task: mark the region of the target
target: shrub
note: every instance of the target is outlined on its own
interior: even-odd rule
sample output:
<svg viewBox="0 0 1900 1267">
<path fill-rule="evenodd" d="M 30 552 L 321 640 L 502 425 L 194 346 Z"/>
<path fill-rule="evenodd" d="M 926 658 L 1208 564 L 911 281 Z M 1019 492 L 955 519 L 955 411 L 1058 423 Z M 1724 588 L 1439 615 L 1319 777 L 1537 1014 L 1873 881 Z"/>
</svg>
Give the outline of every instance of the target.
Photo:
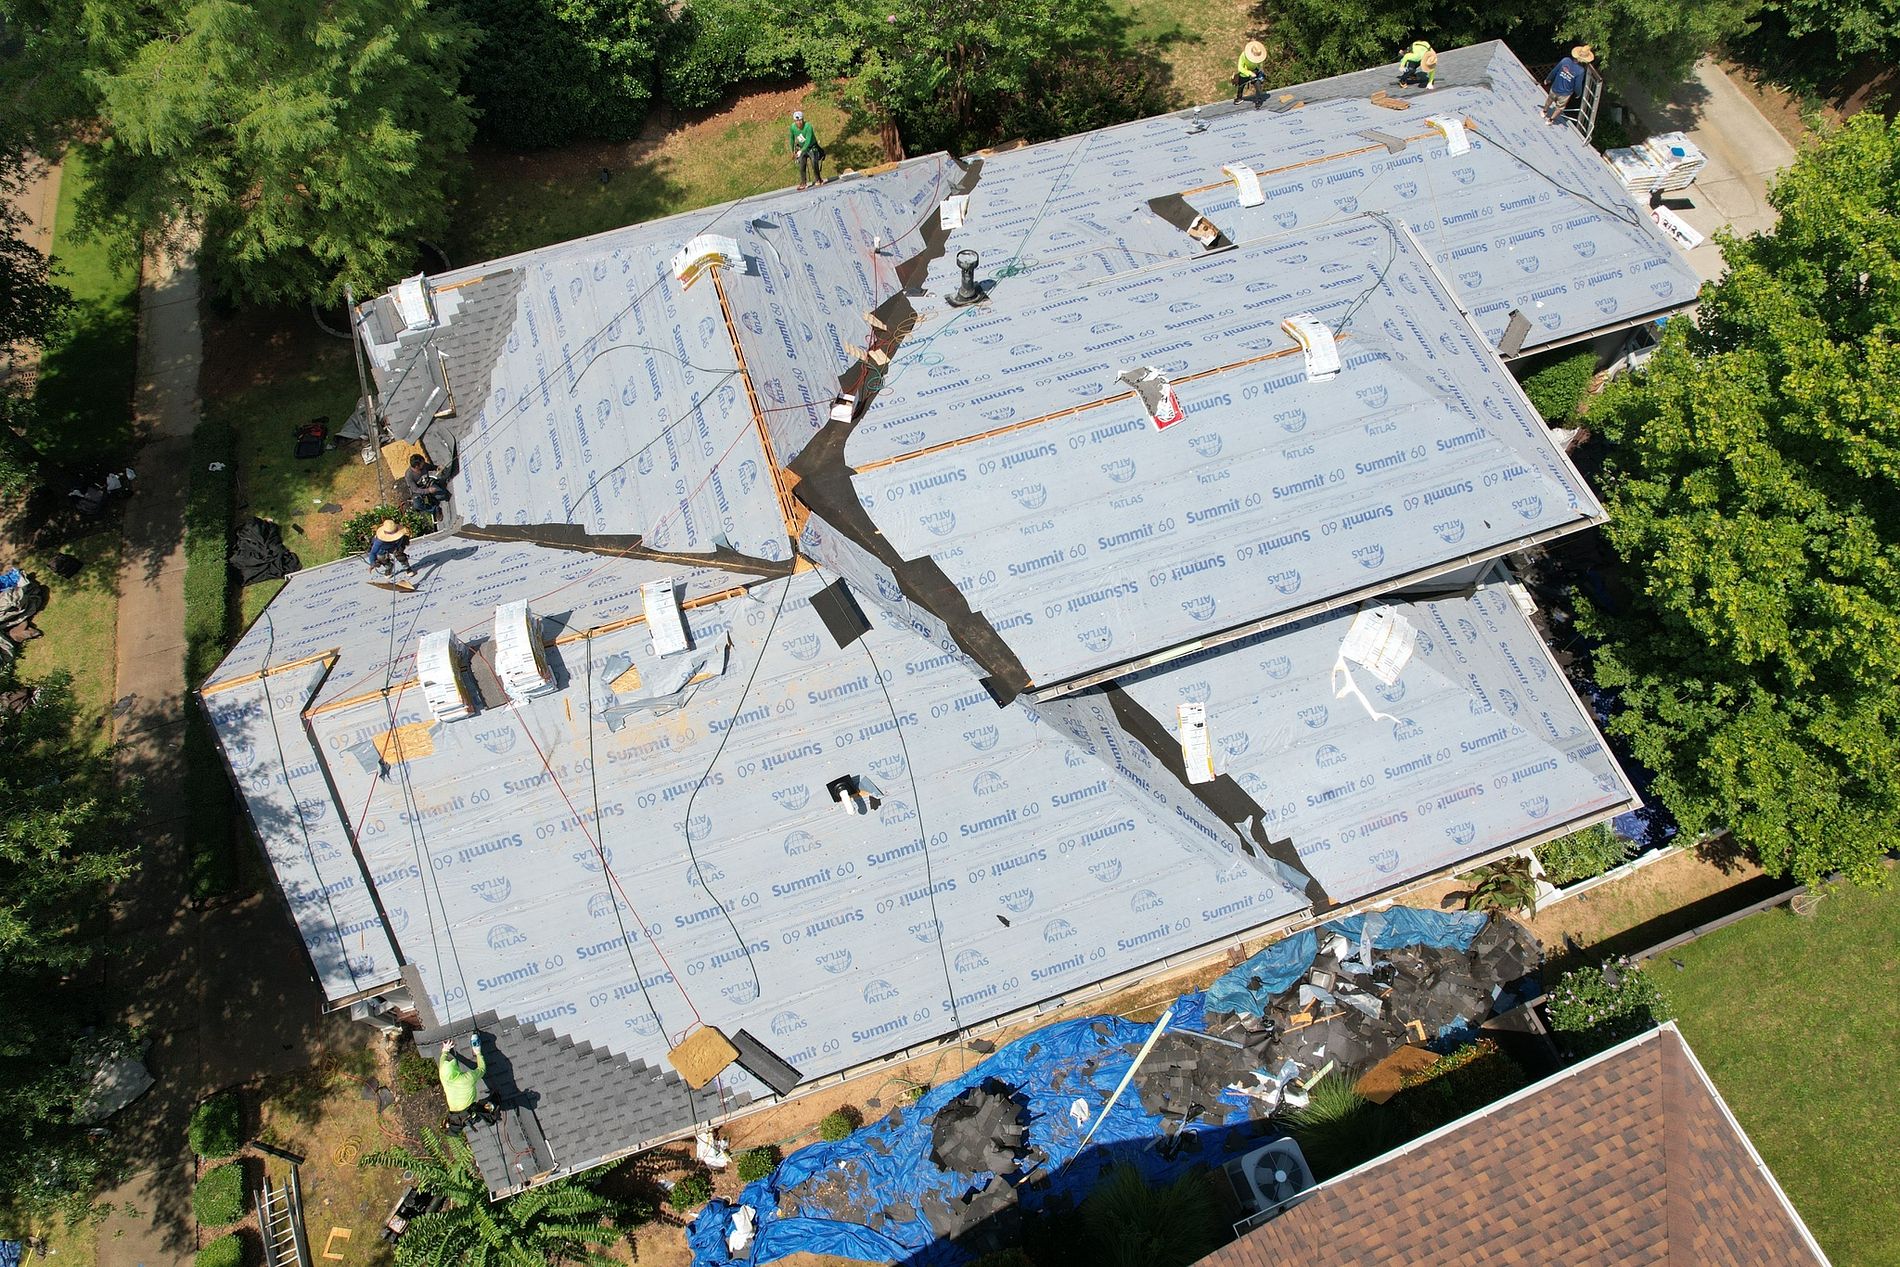
<svg viewBox="0 0 1900 1267">
<path fill-rule="evenodd" d="M 651 99 L 655 60 L 668 27 L 658 0 L 456 0 L 455 6 L 477 29 L 477 43 L 464 72 L 464 87 L 481 112 L 479 127 L 484 135 L 514 149 L 553 146 L 581 137 L 624 141 L 636 136 Z"/>
<path fill-rule="evenodd" d="M 710 1180 L 704 1173 L 694 1172 L 679 1178 L 669 1194 L 669 1203 L 676 1211 L 686 1211 L 704 1204 L 710 1199 L 712 1192 Z"/>
<path fill-rule="evenodd" d="M 1472 1112 L 1527 1084 L 1527 1074 L 1490 1039 L 1482 1039 L 1464 1045 L 1422 1070 L 1402 1077 L 1402 1094 L 1387 1107 L 1402 1117 L 1406 1135 L 1420 1135 Z"/>
<path fill-rule="evenodd" d="M 1607 824 L 1599 824 L 1584 830 L 1538 846 L 1534 852 L 1550 884 L 1561 886 L 1601 875 L 1628 860 L 1634 850 L 1632 843 L 1619 838 Z"/>
<path fill-rule="evenodd" d="M 735 84 L 745 81 L 787 78 L 799 72 L 799 58 L 767 5 L 754 0 L 691 0 L 673 19 L 665 41 L 666 55 L 661 59 L 661 94 L 675 109 L 696 110 L 716 105 Z M 820 137 L 821 144 L 829 144 L 832 138 Z"/>
<path fill-rule="evenodd" d="M 384 519 L 394 519 L 408 531 L 412 538 L 428 534 L 434 530 L 434 523 L 429 515 L 411 510 L 397 508 L 385 505 L 361 512 L 348 520 L 341 530 L 340 539 L 341 550 L 345 554 L 366 553 L 371 535 Z"/>
<path fill-rule="evenodd" d="M 226 1234 L 213 1241 L 195 1254 L 195 1267 L 240 1267 L 243 1257 L 243 1248 L 240 1239 L 234 1234 Z"/>
<path fill-rule="evenodd" d="M 1673 1011 L 1649 975 L 1626 957 L 1566 973 L 1545 1001 L 1553 1030 L 1573 1055 L 1584 1056 L 1606 1048 L 1671 1019 Z"/>
<path fill-rule="evenodd" d="M 1328 1178 L 1382 1153 L 1398 1141 L 1392 1135 L 1390 1118 L 1355 1090 L 1351 1081 L 1341 1076 L 1327 1076 L 1311 1087 L 1307 1105 L 1286 1111 L 1282 1118 L 1286 1129 L 1298 1143 L 1316 1179 Z"/>
<path fill-rule="evenodd" d="M 1150 1182 L 1132 1165 L 1121 1165 L 1086 1197 L 1080 1208 L 1084 1252 L 1076 1260 L 1106 1267 L 1184 1267 L 1215 1251 L 1225 1238 L 1220 1206 L 1204 1174 L 1198 1167 L 1165 1184 Z"/>
<path fill-rule="evenodd" d="M 195 1216 L 200 1225 L 221 1228 L 237 1221 L 244 1216 L 244 1196 L 243 1169 L 241 1163 L 227 1162 L 211 1169 L 199 1180 L 191 1196 Z"/>
<path fill-rule="evenodd" d="M 241 1106 L 236 1090 L 227 1090 L 218 1093 L 199 1103 L 193 1111 L 188 1128 L 188 1137 L 191 1148 L 200 1157 L 213 1160 L 229 1156 L 237 1151 L 241 1144 Z"/>
<path fill-rule="evenodd" d="M 1536 889 L 1528 858 L 1512 856 L 1458 877 L 1462 881 L 1472 886 L 1465 896 L 1466 910 L 1499 913 L 1522 910 L 1528 912 L 1534 909 Z"/>
<path fill-rule="evenodd" d="M 819 1125 L 819 1133 L 822 1140 L 829 1142 L 834 1142 L 846 1139 L 856 1128 L 852 1114 L 841 1108 L 825 1115 Z"/>
<path fill-rule="evenodd" d="M 1547 360 L 1521 380 L 1525 393 L 1540 415 L 1550 424 L 1563 424 L 1575 420 L 1580 405 L 1589 393 L 1590 384 L 1596 369 L 1596 355 L 1591 350 L 1564 355 L 1557 359 Z"/>
<path fill-rule="evenodd" d="M 395 1078 L 399 1092 L 404 1095 L 413 1095 L 426 1092 L 438 1084 L 437 1066 L 411 1047 L 403 1050 L 398 1057 Z"/>
<path fill-rule="evenodd" d="M 767 1145 L 747 1150 L 737 1155 L 735 1173 L 742 1182 L 748 1183 L 768 1177 L 779 1163 L 779 1151 L 775 1146 Z"/>
</svg>

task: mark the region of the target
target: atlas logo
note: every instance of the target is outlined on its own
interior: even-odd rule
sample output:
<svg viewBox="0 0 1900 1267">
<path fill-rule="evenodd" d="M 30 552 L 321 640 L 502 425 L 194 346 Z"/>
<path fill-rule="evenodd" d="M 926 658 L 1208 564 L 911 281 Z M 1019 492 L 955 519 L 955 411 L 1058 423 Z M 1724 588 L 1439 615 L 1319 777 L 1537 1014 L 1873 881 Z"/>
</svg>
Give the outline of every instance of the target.
<svg viewBox="0 0 1900 1267">
<path fill-rule="evenodd" d="M 628 909 L 613 894 L 599 893 L 589 899 L 586 908 L 590 918 L 602 919 L 614 913 L 617 908 L 623 910 Z"/>
<path fill-rule="evenodd" d="M 942 537 L 950 534 L 956 526 L 956 515 L 948 510 L 938 510 L 926 514 L 919 519 L 919 524 L 934 536 Z"/>
<path fill-rule="evenodd" d="M 1110 629 L 1105 626 L 1077 632 L 1077 638 L 1088 650 L 1098 653 L 1105 651 L 1114 644 L 1114 636 Z"/>
<path fill-rule="evenodd" d="M 789 812 L 796 812 L 804 808 L 811 798 L 810 786 L 801 784 L 778 789 L 772 794 L 775 801 L 783 809 Z"/>
<path fill-rule="evenodd" d="M 891 754 L 874 759 L 870 763 L 873 773 L 881 779 L 895 779 L 906 771 L 906 763 L 904 757 L 898 754 Z"/>
<path fill-rule="evenodd" d="M 1260 669 L 1272 680 L 1283 680 L 1289 676 L 1292 668 L 1290 657 L 1283 655 L 1278 655 L 1261 662 Z"/>
<path fill-rule="evenodd" d="M 387 908 L 387 915 L 386 926 L 391 934 L 402 934 L 410 924 L 410 914 L 405 907 L 395 906 Z"/>
<path fill-rule="evenodd" d="M 1309 729 L 1317 729 L 1322 727 L 1328 722 L 1329 712 L 1325 705 L 1313 705 L 1298 711 L 1297 716 Z"/>
<path fill-rule="evenodd" d="M 1089 872 L 1100 882 L 1106 884 L 1113 883 L 1121 874 L 1123 869 L 1122 862 L 1117 859 L 1109 859 L 1089 865 Z"/>
<path fill-rule="evenodd" d="M 1533 495 L 1512 501 L 1512 508 L 1524 519 L 1528 521 L 1536 519 L 1543 511 L 1543 502 L 1541 497 Z"/>
<path fill-rule="evenodd" d="M 1273 217 L 1275 224 L 1282 229 L 1289 229 L 1298 224 L 1299 218 L 1296 213 L 1289 211 L 1276 213 Z"/>
<path fill-rule="evenodd" d="M 613 858 L 613 852 L 611 848 L 602 846 L 597 850 L 589 850 L 581 852 L 576 859 L 585 871 L 596 874 L 601 873 L 603 858 L 606 864 L 611 865 Z"/>
<path fill-rule="evenodd" d="M 1027 912 L 1033 907 L 1035 898 L 1034 889 L 1022 888 L 1003 895 L 1001 899 L 1004 906 L 1013 913 L 1019 914 Z"/>
<path fill-rule="evenodd" d="M 899 991 L 890 983 L 883 979 L 875 979 L 864 987 L 862 994 L 865 1004 L 874 1005 L 895 999 L 899 996 Z"/>
<path fill-rule="evenodd" d="M 816 634 L 802 634 L 781 643 L 783 649 L 795 659 L 805 663 L 816 658 L 822 649 L 821 641 Z"/>
<path fill-rule="evenodd" d="M 1517 264 L 1521 271 L 1527 274 L 1533 274 L 1539 271 L 1540 261 L 1538 255 L 1524 254 L 1517 257 Z"/>
<path fill-rule="evenodd" d="M 1674 283 L 1670 281 L 1662 281 L 1651 284 L 1650 288 L 1657 297 L 1666 297 L 1673 293 Z"/>
<path fill-rule="evenodd" d="M 1359 400 L 1369 408 L 1379 408 L 1386 404 L 1389 397 L 1389 391 L 1384 385 L 1374 384 L 1360 389 L 1355 393 Z"/>
<path fill-rule="evenodd" d="M 749 458 L 739 464 L 739 485 L 742 493 L 748 493 L 756 486 L 759 476 L 759 468 L 757 463 Z"/>
<path fill-rule="evenodd" d="M 757 311 L 748 309 L 741 312 L 741 321 L 748 330 L 755 335 L 762 335 L 762 321 Z"/>
<path fill-rule="evenodd" d="M 1153 890 L 1144 888 L 1130 897 L 1130 910 L 1136 913 L 1145 913 L 1159 908 L 1166 904 L 1164 899 Z"/>
<path fill-rule="evenodd" d="M 1223 438 L 1217 433 L 1210 432 L 1193 436 L 1189 440 L 1190 447 L 1202 458 L 1211 459 L 1219 455 L 1224 447 Z"/>
<path fill-rule="evenodd" d="M 1268 576 L 1268 581 L 1280 594 L 1290 596 L 1298 593 L 1302 585 L 1302 574 L 1296 569 L 1288 569 Z"/>
<path fill-rule="evenodd" d="M 789 857 L 796 857 L 816 851 L 822 847 L 822 843 L 805 830 L 796 830 L 786 837 L 783 844 L 784 853 Z"/>
<path fill-rule="evenodd" d="M 982 417 L 988 420 L 996 422 L 1003 422 L 1015 418 L 1017 410 L 1010 406 L 1005 405 L 982 411 Z"/>
<path fill-rule="evenodd" d="M 1124 458 L 1102 464 L 1100 469 L 1112 481 L 1119 484 L 1127 483 L 1133 479 L 1138 471 L 1136 465 L 1132 460 Z"/>
<path fill-rule="evenodd" d="M 1400 862 L 1400 856 L 1398 850 L 1389 848 L 1373 853 L 1368 860 L 1380 874 L 1389 874 L 1397 868 Z"/>
<path fill-rule="evenodd" d="M 1456 622 L 1458 630 L 1465 641 L 1469 643 L 1474 643 L 1478 641 L 1480 635 L 1475 623 L 1464 617 L 1459 617 Z"/>
<path fill-rule="evenodd" d="M 476 737 L 479 743 L 489 752 L 498 755 L 507 754 L 517 745 L 519 735 L 516 729 L 512 725 L 489 730 L 477 731 Z"/>
<path fill-rule="evenodd" d="M 1343 764 L 1348 760 L 1347 756 L 1337 745 L 1329 743 L 1320 746 L 1316 751 L 1315 758 L 1316 766 L 1320 769 L 1331 769 Z"/>
<path fill-rule="evenodd" d="M 972 783 L 972 791 L 976 796 L 985 797 L 1006 789 L 1008 785 L 1001 775 L 993 771 L 985 771 L 978 774 Z"/>
<path fill-rule="evenodd" d="M 1303 430 L 1308 420 L 1307 412 L 1303 409 L 1296 408 L 1280 412 L 1275 415 L 1274 422 L 1287 434 L 1297 434 Z"/>
<path fill-rule="evenodd" d="M 526 944 L 529 940 L 527 936 L 510 924 L 499 924 L 490 930 L 486 939 L 486 944 L 490 950 L 498 952 Z"/>
<path fill-rule="evenodd" d="M 1392 739 L 1397 742 L 1404 742 L 1418 737 L 1423 733 L 1421 728 L 1415 720 L 1407 718 L 1395 722 L 1392 728 Z"/>
<path fill-rule="evenodd" d="M 1073 937 L 1077 931 L 1071 923 L 1065 919 L 1057 918 L 1047 922 L 1043 931 L 1044 941 L 1049 944 L 1055 944 Z"/>
<path fill-rule="evenodd" d="M 1206 703 L 1211 697 L 1211 684 L 1205 680 L 1199 680 L 1182 685 L 1179 694 L 1184 701 L 1198 703 Z"/>
<path fill-rule="evenodd" d="M 1421 628 L 1416 634 L 1415 641 L 1415 649 L 1418 654 L 1428 657 L 1434 653 L 1435 647 L 1435 641 Z"/>
<path fill-rule="evenodd" d="M 1250 750 L 1251 738 L 1248 732 L 1243 730 L 1222 736 L 1219 740 L 1219 744 L 1224 754 L 1230 758 L 1238 758 Z"/>
<path fill-rule="evenodd" d="M 306 826 L 318 823 L 328 814 L 329 808 L 328 802 L 322 799 L 312 798 L 298 802 L 296 807 L 302 819 Z"/>
<path fill-rule="evenodd" d="M 697 889 L 714 882 L 723 882 L 726 878 L 724 872 L 714 863 L 709 862 L 698 864 L 689 864 L 687 871 L 689 888 Z"/>
<path fill-rule="evenodd" d="M 839 975 L 849 970 L 852 963 L 852 953 L 847 949 L 836 949 L 819 955 L 814 960 L 815 964 L 828 974 Z"/>
<path fill-rule="evenodd" d="M 1417 194 L 1419 187 L 1415 181 L 1405 180 L 1394 185 L 1394 191 L 1402 198 L 1410 199 Z"/>
<path fill-rule="evenodd" d="M 1538 796 L 1520 802 L 1520 807 L 1531 819 L 1541 819 L 1549 812 L 1550 804 L 1548 797 Z"/>
<path fill-rule="evenodd" d="M 1408 691 L 1402 677 L 1389 684 L 1374 681 L 1373 689 L 1386 703 L 1396 703 L 1403 699 Z"/>
<path fill-rule="evenodd" d="M 1461 185 L 1470 185 L 1476 180 L 1476 172 L 1470 165 L 1454 169 L 1453 176 L 1456 182 Z"/>
<path fill-rule="evenodd" d="M 986 725 L 963 733 L 962 737 L 975 751 L 986 752 L 994 748 L 1000 740 L 1000 732 L 995 725 Z"/>
<path fill-rule="evenodd" d="M 753 1001 L 759 996 L 759 989 L 756 983 L 748 979 L 722 987 L 721 994 L 734 1005 L 744 1005 Z"/>
<path fill-rule="evenodd" d="M 1562 315 L 1554 312 L 1542 315 L 1539 320 L 1545 329 L 1555 331 L 1562 323 Z"/>
<path fill-rule="evenodd" d="M 1467 847 L 1476 839 L 1476 825 L 1469 821 L 1464 821 L 1445 828 L 1446 835 L 1459 847 Z"/>
<path fill-rule="evenodd" d="M 1620 306 L 1618 301 L 1613 297 L 1606 296 L 1596 300 L 1595 305 L 1600 312 L 1606 315 L 1615 313 Z"/>
<path fill-rule="evenodd" d="M 987 957 L 979 950 L 971 948 L 959 952 L 954 960 L 954 968 L 960 975 L 986 968 L 990 965 Z"/>
<path fill-rule="evenodd" d="M 1507 688 L 1501 688 L 1497 693 L 1500 702 L 1507 715 L 1514 716 L 1519 712 L 1521 705 L 1519 700 L 1514 692 Z"/>
<path fill-rule="evenodd" d="M 1363 568 L 1372 569 L 1381 565 L 1385 558 L 1385 552 L 1382 545 L 1375 544 L 1356 548 L 1352 552 L 1353 556 Z"/>
<path fill-rule="evenodd" d="M 1197 622 L 1205 622 L 1214 616 L 1217 605 L 1216 600 L 1210 595 L 1204 595 L 1181 603 L 1182 610 Z"/>
<path fill-rule="evenodd" d="M 652 1037 L 660 1032 L 660 1024 L 656 1016 L 650 1011 L 642 1015 L 628 1019 L 626 1026 L 642 1037 Z"/>
<path fill-rule="evenodd" d="M 1033 510 L 1041 508 L 1047 501 L 1048 491 L 1045 485 L 1038 483 L 1013 490 L 1012 495 L 1024 509 Z"/>
<path fill-rule="evenodd" d="M 1442 541 L 1448 544 L 1455 544 L 1463 540 L 1466 534 L 1466 525 L 1462 519 L 1455 519 L 1433 525 L 1433 531 Z"/>
<path fill-rule="evenodd" d="M 774 1036 L 784 1038 L 808 1028 L 806 1020 L 796 1011 L 786 1010 L 774 1015 L 769 1022 L 769 1026 Z"/>
<path fill-rule="evenodd" d="M 493 877 L 476 882 L 470 886 L 472 892 L 485 903 L 498 904 L 507 900 L 511 894 L 512 888 L 511 881 L 506 877 Z"/>
</svg>

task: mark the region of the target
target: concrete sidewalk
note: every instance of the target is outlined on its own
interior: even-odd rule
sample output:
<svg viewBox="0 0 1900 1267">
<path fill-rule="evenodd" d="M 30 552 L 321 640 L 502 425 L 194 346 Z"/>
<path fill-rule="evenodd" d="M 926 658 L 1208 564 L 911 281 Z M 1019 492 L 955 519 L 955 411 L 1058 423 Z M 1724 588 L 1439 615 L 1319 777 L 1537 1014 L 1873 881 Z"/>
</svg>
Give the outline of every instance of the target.
<svg viewBox="0 0 1900 1267">
<path fill-rule="evenodd" d="M 1721 227 L 1741 237 L 1772 228 L 1777 218 L 1766 197 L 1773 176 L 1793 163 L 1796 152 L 1718 65 L 1704 57 L 1687 80 L 1663 92 L 1647 92 L 1630 86 L 1623 93 L 1644 129 L 1650 133 L 1684 131 L 1705 154 L 1708 162 L 1696 183 L 1677 197 L 1687 197 L 1695 205 L 1677 213 L 1708 239 Z M 1718 246 L 1710 239 L 1686 255 L 1704 281 L 1718 279 L 1724 267 Z"/>
</svg>

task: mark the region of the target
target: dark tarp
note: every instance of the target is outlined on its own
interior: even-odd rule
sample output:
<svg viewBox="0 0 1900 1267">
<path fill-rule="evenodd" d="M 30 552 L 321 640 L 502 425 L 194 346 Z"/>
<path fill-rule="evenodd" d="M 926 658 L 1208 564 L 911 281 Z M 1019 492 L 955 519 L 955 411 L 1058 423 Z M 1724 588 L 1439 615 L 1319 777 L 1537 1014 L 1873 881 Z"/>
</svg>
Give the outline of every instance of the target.
<svg viewBox="0 0 1900 1267">
<path fill-rule="evenodd" d="M 281 531 L 276 524 L 256 517 L 237 528 L 229 558 L 230 565 L 240 583 L 247 584 L 282 578 L 301 569 L 301 559 L 283 543 Z"/>
</svg>

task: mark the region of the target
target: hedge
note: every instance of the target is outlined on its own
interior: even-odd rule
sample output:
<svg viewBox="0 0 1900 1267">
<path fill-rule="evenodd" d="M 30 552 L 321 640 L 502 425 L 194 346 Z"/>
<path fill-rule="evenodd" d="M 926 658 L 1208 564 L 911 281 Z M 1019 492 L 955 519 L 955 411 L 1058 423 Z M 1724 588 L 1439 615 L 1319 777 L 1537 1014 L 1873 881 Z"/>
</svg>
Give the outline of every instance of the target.
<svg viewBox="0 0 1900 1267">
<path fill-rule="evenodd" d="M 197 1105 L 192 1114 L 188 1129 L 189 1142 L 194 1153 L 203 1158 L 213 1160 L 229 1156 L 237 1151 L 242 1142 L 240 1101 L 235 1091 L 228 1090 L 212 1096 Z"/>
<path fill-rule="evenodd" d="M 1581 403 L 1587 397 L 1596 369 L 1596 354 L 1591 351 L 1582 351 L 1543 361 L 1522 380 L 1523 389 L 1538 413 L 1549 423 L 1559 426 L 1576 420 Z"/>
<path fill-rule="evenodd" d="M 779 1163 L 779 1152 L 775 1146 L 766 1145 L 746 1150 L 736 1157 L 736 1173 L 739 1180 L 748 1183 L 768 1177 Z"/>
<path fill-rule="evenodd" d="M 243 1257 L 242 1241 L 234 1234 L 227 1234 L 213 1241 L 195 1254 L 195 1267 L 240 1267 Z"/>
<path fill-rule="evenodd" d="M 199 1180 L 193 1191 L 192 1203 L 197 1222 L 209 1227 L 222 1227 L 236 1222 L 243 1217 L 245 1210 L 245 1195 L 242 1164 L 237 1162 L 227 1162 L 211 1169 Z"/>
<path fill-rule="evenodd" d="M 1571 1056 L 1582 1058 L 1655 1027 L 1674 1016 L 1670 1005 L 1648 974 L 1626 957 L 1565 973 L 1545 1002 L 1553 1031 Z"/>
<path fill-rule="evenodd" d="M 187 688 L 195 689 L 225 655 L 230 624 L 230 580 L 228 562 L 234 511 L 235 432 L 226 424 L 204 421 L 193 432 L 190 483 L 185 517 L 184 632 Z M 200 900 L 232 891 L 238 886 L 234 828 L 236 812 L 225 770 L 202 710 L 189 707 L 183 739 L 184 778 L 189 810 L 188 876 L 192 895 Z"/>
<path fill-rule="evenodd" d="M 412 539 L 435 531 L 435 522 L 429 514 L 385 505 L 363 511 L 352 517 L 342 527 L 339 540 L 342 553 L 346 555 L 367 553 L 373 531 L 386 519 L 394 519 L 409 532 Z"/>
<path fill-rule="evenodd" d="M 684 1211 L 702 1205 L 708 1201 L 712 1194 L 711 1183 L 705 1174 L 695 1172 L 682 1177 L 674 1185 L 669 1195 L 669 1202 L 675 1210 Z"/>
<path fill-rule="evenodd" d="M 1633 844 L 1619 837 L 1606 824 L 1598 824 L 1584 830 L 1538 846 L 1534 852 L 1548 882 L 1556 886 L 1562 886 L 1601 875 L 1628 860 L 1634 851 Z"/>
</svg>

